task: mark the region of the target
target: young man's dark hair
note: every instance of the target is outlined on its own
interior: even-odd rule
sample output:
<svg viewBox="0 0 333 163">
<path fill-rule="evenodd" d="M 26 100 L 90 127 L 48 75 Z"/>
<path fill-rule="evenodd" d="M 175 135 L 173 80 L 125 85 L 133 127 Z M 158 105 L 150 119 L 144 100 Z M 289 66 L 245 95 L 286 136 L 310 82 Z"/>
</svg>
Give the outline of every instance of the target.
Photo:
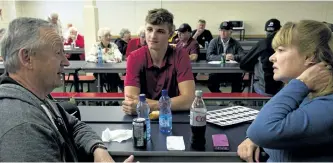
<svg viewBox="0 0 333 163">
<path fill-rule="evenodd" d="M 145 22 L 154 25 L 160 25 L 166 23 L 168 24 L 169 29 L 170 33 L 172 31 L 174 31 L 174 26 L 173 21 L 174 17 L 172 13 L 171 14 L 168 10 L 161 8 L 159 9 L 154 9 L 149 11 L 147 16 L 146 17 Z"/>
</svg>

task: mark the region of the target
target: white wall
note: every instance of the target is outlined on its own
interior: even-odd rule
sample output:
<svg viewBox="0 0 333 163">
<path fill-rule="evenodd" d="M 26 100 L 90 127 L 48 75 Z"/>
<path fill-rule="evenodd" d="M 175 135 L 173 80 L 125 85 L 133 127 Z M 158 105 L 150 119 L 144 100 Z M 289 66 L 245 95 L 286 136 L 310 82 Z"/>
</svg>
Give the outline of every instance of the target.
<svg viewBox="0 0 333 163">
<path fill-rule="evenodd" d="M 2 9 L 2 17 L 0 19 L 0 28 L 2 28 L 7 27 L 9 22 L 16 17 L 15 1 L 12 1 L 0 0 L 0 9 Z"/>
<path fill-rule="evenodd" d="M 139 26 L 144 24 L 144 19 L 149 9 L 164 7 L 174 14 L 176 27 L 185 21 L 195 28 L 198 19 L 203 17 L 207 22 L 207 28 L 211 30 L 213 34 L 217 34 L 217 29 L 221 21 L 226 20 L 236 19 L 245 21 L 246 34 L 251 35 L 259 35 L 264 34 L 264 23 L 269 19 L 273 17 L 280 19 L 282 23 L 289 21 L 296 21 L 302 19 L 313 19 L 323 21 L 333 22 L 333 2 L 314 2 L 302 1 L 290 2 L 286 1 L 274 2 L 264 2 L 260 1 L 256 2 L 222 1 L 172 1 L 168 0 L 142 1 L 97 1 L 97 5 L 99 12 L 99 27 L 111 27 L 113 35 L 118 35 L 121 28 L 129 28 L 132 32 L 132 34 L 136 34 Z M 43 18 L 45 19 L 50 12 L 54 11 L 58 12 L 64 28 L 67 23 L 72 23 L 82 32 L 84 28 L 83 19 L 84 21 L 83 12 L 84 1 L 79 1 L 21 1 L 18 3 L 21 14 L 20 16 L 29 16 Z"/>
</svg>

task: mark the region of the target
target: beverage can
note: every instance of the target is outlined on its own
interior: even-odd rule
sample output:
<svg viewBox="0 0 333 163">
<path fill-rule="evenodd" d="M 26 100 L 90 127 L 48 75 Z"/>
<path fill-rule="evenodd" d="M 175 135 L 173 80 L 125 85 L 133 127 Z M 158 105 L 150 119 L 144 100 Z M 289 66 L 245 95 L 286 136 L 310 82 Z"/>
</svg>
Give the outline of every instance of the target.
<svg viewBox="0 0 333 163">
<path fill-rule="evenodd" d="M 225 64 L 226 62 L 225 58 L 225 54 L 223 54 L 225 53 L 221 54 L 221 64 Z"/>
<path fill-rule="evenodd" d="M 147 144 L 147 128 L 145 118 L 135 118 L 133 121 L 132 125 L 133 133 L 133 143 L 134 147 L 139 148 L 146 148 Z"/>
</svg>

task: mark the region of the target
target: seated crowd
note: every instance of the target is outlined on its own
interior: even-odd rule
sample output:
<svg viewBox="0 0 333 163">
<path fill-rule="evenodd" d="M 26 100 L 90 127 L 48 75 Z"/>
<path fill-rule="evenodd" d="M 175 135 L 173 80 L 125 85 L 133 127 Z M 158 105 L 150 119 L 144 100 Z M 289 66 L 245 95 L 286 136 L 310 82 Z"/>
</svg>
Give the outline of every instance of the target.
<svg viewBox="0 0 333 163">
<path fill-rule="evenodd" d="M 172 111 L 188 111 L 194 98 L 195 82 L 190 63 L 196 61 L 200 52 L 200 46 L 204 47 L 207 40 L 207 61 L 220 61 L 221 57 L 239 62 L 242 69 L 255 72 L 257 80 L 253 89 L 259 93 L 274 97 L 265 104 L 246 132 L 247 137 L 238 147 L 237 152 L 241 159 L 249 162 L 260 161 L 264 153 L 269 155 L 268 162 L 311 161 L 331 161 L 333 157 L 330 151 L 333 144 L 333 115 L 333 109 L 331 105 L 333 101 L 333 45 L 332 30 L 324 23 L 312 20 L 303 20 L 296 22 L 288 22 L 281 26 L 279 20 L 271 19 L 264 25 L 268 36 L 261 41 L 246 54 L 238 41 L 231 37 L 232 24 L 226 20 L 219 25 L 219 37 L 213 39 L 210 32 L 205 29 L 205 20 L 199 20 L 198 29 L 192 31 L 191 27 L 185 23 L 176 29 L 174 23 L 174 15 L 165 9 L 154 9 L 149 11 L 145 19 L 145 27 L 140 30 L 138 38 L 130 39 L 130 30 L 123 29 L 116 43 L 111 42 L 111 31 L 107 27 L 98 30 L 98 39 L 84 59 L 89 62 L 96 62 L 98 49 L 102 49 L 103 61 L 108 62 L 121 62 L 124 57 L 127 61 L 126 75 L 123 87 L 118 74 L 102 74 L 102 83 L 108 83 L 109 91 L 114 91 L 118 87 L 124 91 L 125 99 L 122 103 L 122 110 L 129 115 L 135 114 L 139 94 L 144 93 L 152 111 L 159 110 L 158 99 L 160 98 L 162 89 L 167 89 L 170 97 Z M 11 21 L 1 41 L 0 46 L 6 72 L 0 78 L 0 138 L 0 162 L 19 161 L 83 161 L 114 162 L 101 139 L 90 127 L 65 111 L 61 106 L 47 98 L 53 89 L 61 85 L 64 68 L 70 64 L 68 60 L 73 56 L 64 55 L 64 44 L 80 44 L 79 40 L 83 38 L 74 27 L 69 28 L 69 37 L 64 39 L 59 33 L 60 27 L 57 15 L 51 14 L 48 21 L 35 18 L 17 18 Z M 219 85 L 223 82 L 232 82 L 232 92 L 241 92 L 242 74 L 209 74 L 209 91 L 220 92 Z M 177 30 L 178 38 L 174 40 L 175 46 L 170 44 L 170 39 L 174 34 Z M 135 157 L 131 156 L 124 162 L 132 162 Z"/>
</svg>

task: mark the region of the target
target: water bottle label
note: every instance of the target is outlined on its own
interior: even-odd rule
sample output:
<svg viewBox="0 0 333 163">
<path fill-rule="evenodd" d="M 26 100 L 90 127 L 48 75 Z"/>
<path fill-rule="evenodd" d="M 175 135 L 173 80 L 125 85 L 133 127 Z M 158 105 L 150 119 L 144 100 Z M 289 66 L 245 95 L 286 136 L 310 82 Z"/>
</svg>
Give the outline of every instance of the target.
<svg viewBox="0 0 333 163">
<path fill-rule="evenodd" d="M 170 127 L 172 122 L 171 117 L 165 116 L 160 116 L 159 119 L 159 125 L 163 127 Z"/>
<path fill-rule="evenodd" d="M 191 111 L 190 114 L 190 125 L 193 126 L 205 126 L 206 124 L 206 113 L 197 112 L 193 111 Z"/>
</svg>

